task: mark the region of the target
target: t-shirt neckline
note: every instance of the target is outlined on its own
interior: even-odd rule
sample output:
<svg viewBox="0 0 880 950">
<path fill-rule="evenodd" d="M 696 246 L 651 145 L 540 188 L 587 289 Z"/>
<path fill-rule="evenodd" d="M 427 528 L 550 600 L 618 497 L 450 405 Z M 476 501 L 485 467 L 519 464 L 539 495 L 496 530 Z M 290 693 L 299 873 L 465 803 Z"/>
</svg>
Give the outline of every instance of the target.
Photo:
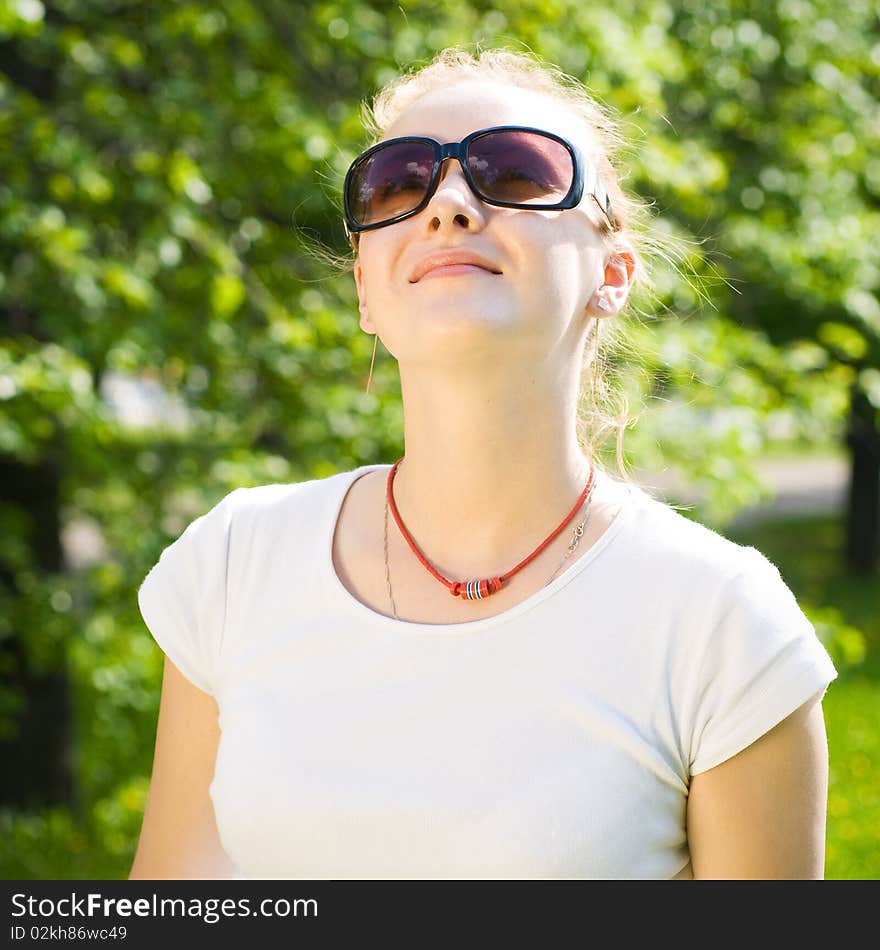
<svg viewBox="0 0 880 950">
<path fill-rule="evenodd" d="M 637 506 L 637 493 L 630 490 L 626 483 L 617 483 L 628 493 L 628 498 L 602 535 L 583 556 L 551 582 L 509 609 L 490 617 L 449 624 L 437 624 L 396 619 L 374 610 L 361 602 L 344 585 L 336 572 L 332 555 L 333 539 L 344 499 L 348 490 L 356 479 L 372 471 L 389 467 L 383 463 L 362 465 L 354 470 L 338 474 L 338 490 L 332 494 L 329 504 L 328 529 L 325 533 L 321 561 L 321 573 L 329 590 L 349 612 L 360 619 L 389 630 L 447 636 L 480 632 L 511 621 L 536 607 L 573 581 L 610 546 L 631 518 Z M 597 471 L 597 478 L 606 478 L 603 472 Z"/>
</svg>

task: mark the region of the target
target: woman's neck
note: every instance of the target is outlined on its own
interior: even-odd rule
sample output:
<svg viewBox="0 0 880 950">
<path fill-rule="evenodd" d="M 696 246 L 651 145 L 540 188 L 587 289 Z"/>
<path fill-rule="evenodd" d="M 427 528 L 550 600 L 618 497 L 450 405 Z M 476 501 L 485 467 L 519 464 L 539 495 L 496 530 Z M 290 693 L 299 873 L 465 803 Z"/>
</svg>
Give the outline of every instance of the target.
<svg viewBox="0 0 880 950">
<path fill-rule="evenodd" d="M 589 459 L 577 441 L 574 425 L 576 395 L 541 390 L 535 378 L 505 389 L 487 382 L 469 404 L 460 385 L 447 392 L 448 399 L 439 398 L 435 388 L 427 398 L 425 387 L 405 392 L 405 455 L 394 479 L 393 494 L 403 523 L 418 546 L 459 575 L 505 571 L 544 540 L 571 511 L 589 478 Z"/>
</svg>

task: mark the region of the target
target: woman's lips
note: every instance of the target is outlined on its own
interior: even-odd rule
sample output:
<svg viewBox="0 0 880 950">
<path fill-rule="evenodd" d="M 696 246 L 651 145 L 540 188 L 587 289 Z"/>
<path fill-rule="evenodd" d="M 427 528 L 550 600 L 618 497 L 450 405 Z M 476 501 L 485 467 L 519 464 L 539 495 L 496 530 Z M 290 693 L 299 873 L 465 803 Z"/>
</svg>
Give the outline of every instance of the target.
<svg viewBox="0 0 880 950">
<path fill-rule="evenodd" d="M 492 274 L 492 272 L 479 266 L 470 264 L 453 264 L 433 268 L 422 276 L 418 282 L 437 277 L 443 277 L 464 276 L 468 274 L 475 273 Z"/>
</svg>

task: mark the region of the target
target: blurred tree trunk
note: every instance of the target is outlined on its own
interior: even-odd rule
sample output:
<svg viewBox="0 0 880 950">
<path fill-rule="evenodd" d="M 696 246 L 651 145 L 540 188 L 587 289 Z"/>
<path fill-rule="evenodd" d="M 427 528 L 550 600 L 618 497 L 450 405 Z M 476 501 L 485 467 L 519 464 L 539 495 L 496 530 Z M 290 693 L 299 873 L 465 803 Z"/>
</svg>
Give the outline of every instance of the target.
<svg viewBox="0 0 880 950">
<path fill-rule="evenodd" d="M 846 439 L 851 455 L 851 473 L 847 503 L 846 544 L 847 567 L 859 574 L 870 574 L 877 569 L 878 543 L 878 531 L 880 527 L 880 433 L 877 426 L 877 411 L 856 382 L 850 389 L 850 407 Z"/>
<path fill-rule="evenodd" d="M 3 688 L 3 732 L 0 736 L 0 759 L 3 763 L 0 785 L 0 804 L 21 808 L 55 804 L 75 805 L 75 785 L 73 765 L 73 721 L 70 683 L 62 656 L 47 669 L 35 669 L 27 644 L 40 639 L 41 630 L 15 628 L 23 624 L 16 612 L 12 628 L 0 642 L 0 666 Z M 29 465 L 7 455 L 0 455 L 0 497 L 3 503 L 26 513 L 30 528 L 24 539 L 30 550 L 30 563 L 35 574 L 61 571 L 63 566 L 60 526 L 60 495 L 61 467 L 57 459 L 46 459 L 35 465 Z M 0 580 L 5 596 L 13 602 L 28 595 L 19 590 L 12 567 L 0 559 Z"/>
</svg>

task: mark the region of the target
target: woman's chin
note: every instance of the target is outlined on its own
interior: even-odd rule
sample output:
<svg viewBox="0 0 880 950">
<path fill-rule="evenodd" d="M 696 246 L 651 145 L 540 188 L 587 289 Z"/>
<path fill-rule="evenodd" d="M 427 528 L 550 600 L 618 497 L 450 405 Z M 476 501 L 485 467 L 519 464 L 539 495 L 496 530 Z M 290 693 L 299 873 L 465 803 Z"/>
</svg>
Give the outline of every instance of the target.
<svg viewBox="0 0 880 950">
<path fill-rule="evenodd" d="M 498 300 L 484 295 L 472 295 L 468 297 L 462 296 L 459 301 L 446 299 L 433 305 L 426 303 L 418 308 L 418 321 L 426 332 L 484 333 L 488 332 L 497 333 L 503 331 L 510 332 L 515 322 L 514 314 Z"/>
</svg>

